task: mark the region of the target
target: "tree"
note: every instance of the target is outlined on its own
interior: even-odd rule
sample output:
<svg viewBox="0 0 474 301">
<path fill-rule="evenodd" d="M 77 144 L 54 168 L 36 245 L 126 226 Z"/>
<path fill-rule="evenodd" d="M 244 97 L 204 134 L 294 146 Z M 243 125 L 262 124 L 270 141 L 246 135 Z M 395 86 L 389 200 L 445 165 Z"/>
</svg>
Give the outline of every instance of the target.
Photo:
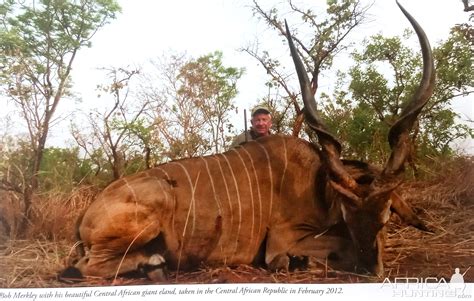
<svg viewBox="0 0 474 301">
<path fill-rule="evenodd" d="M 229 121 L 229 114 L 235 107 L 233 99 L 237 94 L 237 82 L 244 70 L 223 65 L 221 52 L 215 52 L 195 59 L 187 58 L 185 54 L 174 54 L 152 62 L 154 70 L 148 72 L 143 82 L 141 97 L 153 102 L 154 111 L 152 116 L 153 122 L 152 139 L 163 144 L 163 157 L 171 160 L 192 157 L 221 151 L 226 148 L 233 135 Z"/>
<path fill-rule="evenodd" d="M 0 189 L 11 191 L 24 195 L 28 184 L 28 179 L 27 175 L 31 173 L 32 167 L 32 163 L 29 158 L 33 155 L 30 145 L 26 137 L 19 135 L 15 137 L 8 135 L 3 137 L 2 146 L 0 149 L 0 174 L 1 178 L 0 183 Z"/>
<path fill-rule="evenodd" d="M 72 123 L 72 134 L 78 145 L 88 154 L 89 158 L 95 161 L 98 171 L 96 172 L 110 170 L 112 174 L 112 180 L 118 179 L 125 174 L 149 167 L 150 148 L 147 127 L 144 123 L 144 113 L 149 107 L 149 102 L 143 102 L 139 103 L 132 97 L 133 102 L 131 103 L 129 98 L 131 89 L 130 84 L 133 78 L 140 74 L 138 69 L 129 70 L 122 68 L 110 68 L 106 70 L 111 83 L 103 85 L 98 85 L 98 92 L 112 97 L 112 106 L 104 110 L 102 113 L 97 110 L 89 113 L 87 118 L 91 128 L 89 134 L 84 133 L 84 126 L 79 126 Z M 130 157 L 136 157 L 135 151 L 143 151 L 145 155 L 145 164 L 132 170 L 127 170 Z M 106 160 L 108 166 L 104 166 L 101 156 L 105 156 Z M 139 145 L 139 149 L 134 149 Z"/>
<path fill-rule="evenodd" d="M 70 75 L 73 63 L 79 50 L 83 47 L 90 47 L 91 39 L 97 31 L 113 18 L 120 8 L 114 0 L 83 0 L 79 1 L 45 0 L 26 2 L 8 0 L 0 4 L 0 12 L 3 21 L 0 28 L 0 48 L 3 54 L 0 58 L 0 84 L 4 88 L 4 92 L 16 105 L 27 126 L 32 154 L 31 158 L 32 168 L 28 172 L 28 182 L 25 192 L 25 200 L 27 215 L 33 193 L 38 189 L 38 175 L 49 131 L 54 122 L 54 116 L 60 102 L 69 93 Z"/>
<path fill-rule="evenodd" d="M 407 30 L 402 38 L 392 37 L 388 38 L 378 34 L 364 41 L 363 49 L 355 51 L 353 55 L 355 63 L 347 75 L 341 74 L 335 95 L 336 105 L 328 103 L 330 99 L 327 95 L 324 108 L 329 124 L 346 145 L 345 155 L 375 162 L 385 162 L 390 152 L 386 139 L 389 128 L 399 117 L 402 109 L 416 89 L 421 75 L 421 55 L 406 45 L 412 35 Z M 473 93 L 474 80 L 471 45 L 472 39 L 456 26 L 447 40 L 433 50 L 436 65 L 437 83 L 433 95 L 421 115 L 412 136 L 413 153 L 418 152 L 424 155 L 451 154 L 450 143 L 458 138 L 473 136 L 474 130 L 466 125 L 456 124 L 456 115 L 449 106 L 451 101 L 457 96 L 466 96 Z M 349 88 L 343 84 L 345 80 L 349 80 Z M 411 161 L 412 166 L 416 172 L 415 164 Z"/>
<path fill-rule="evenodd" d="M 231 132 L 232 125 L 229 121 L 229 112 L 235 109 L 232 99 L 237 95 L 237 81 L 241 76 L 244 70 L 232 67 L 224 67 L 222 61 L 222 52 L 214 52 L 214 53 L 200 57 L 196 60 L 188 62 L 180 70 L 178 78 L 182 83 L 178 93 L 190 101 L 197 107 L 204 117 L 205 131 L 211 134 L 211 146 L 216 154 L 222 151 L 230 141 L 229 133 Z"/>
<path fill-rule="evenodd" d="M 203 154 L 207 151 L 207 144 L 203 135 L 203 128 L 204 122 L 203 117 L 193 103 L 179 92 L 182 86 L 178 79 L 181 68 L 185 65 L 188 60 L 184 54 L 173 54 L 167 57 L 163 57 L 152 61 L 152 70 L 144 73 L 140 96 L 143 101 L 150 101 L 154 109 L 149 114 L 153 122 L 152 136 L 154 141 L 160 141 L 163 145 L 162 155 L 164 160 L 172 160 L 182 158 L 192 157 Z"/>
<path fill-rule="evenodd" d="M 367 7 L 362 7 L 358 0 L 332 1 L 327 1 L 326 11 L 316 11 L 312 8 L 303 8 L 288 0 L 288 4 L 291 15 L 297 15 L 304 23 L 298 26 L 298 32 L 294 28 L 291 34 L 305 65 L 306 69 L 312 76 L 311 81 L 313 93 L 317 92 L 320 74 L 332 66 L 333 58 L 342 51 L 346 50 L 349 45 L 342 43 L 348 35 L 363 22 Z M 259 61 L 271 78 L 268 83 L 269 88 L 283 89 L 282 93 L 276 95 L 286 95 L 276 103 L 283 103 L 283 111 L 287 112 L 290 105 L 294 105 L 294 110 L 297 116 L 292 135 L 297 135 L 302 124 L 302 112 L 297 100 L 299 92 L 295 92 L 288 83 L 289 74 L 284 68 L 280 61 L 276 59 L 267 51 L 259 53 L 258 49 L 248 47 L 243 50 Z M 285 36 L 286 30 L 276 7 L 266 10 L 254 0 L 253 13 L 261 18 L 273 29 L 277 31 L 280 36 Z M 285 124 L 283 120 L 275 119 L 274 124 Z M 280 114 L 282 119 L 289 114 Z M 284 17 L 289 19 L 290 15 L 286 13 Z"/>
<path fill-rule="evenodd" d="M 87 162 L 85 162 L 79 158 L 79 150 L 77 147 L 73 148 L 63 148 L 52 147 L 44 149 L 44 152 L 39 174 L 39 181 L 40 189 L 43 193 L 52 191 L 57 192 L 70 193 L 75 187 L 89 176 L 90 171 L 87 167 Z"/>
</svg>

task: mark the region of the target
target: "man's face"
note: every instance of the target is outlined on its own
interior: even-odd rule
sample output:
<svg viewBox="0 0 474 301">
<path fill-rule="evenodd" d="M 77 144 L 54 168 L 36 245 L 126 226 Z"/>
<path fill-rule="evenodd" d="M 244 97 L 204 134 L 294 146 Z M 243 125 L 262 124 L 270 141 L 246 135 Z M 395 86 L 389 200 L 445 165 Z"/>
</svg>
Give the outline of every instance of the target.
<svg viewBox="0 0 474 301">
<path fill-rule="evenodd" d="M 258 136 L 267 136 L 272 125 L 271 116 L 270 114 L 261 113 L 257 113 L 252 117 L 251 122 L 253 128 L 255 132 L 256 132 Z"/>
</svg>

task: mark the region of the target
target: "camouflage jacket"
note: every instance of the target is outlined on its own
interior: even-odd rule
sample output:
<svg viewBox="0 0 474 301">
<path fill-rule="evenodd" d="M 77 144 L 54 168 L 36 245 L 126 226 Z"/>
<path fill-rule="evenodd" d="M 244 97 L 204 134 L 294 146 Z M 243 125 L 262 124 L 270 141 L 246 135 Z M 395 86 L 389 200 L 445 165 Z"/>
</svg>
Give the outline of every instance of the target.
<svg viewBox="0 0 474 301">
<path fill-rule="evenodd" d="M 254 132 L 252 128 L 251 129 L 244 132 L 235 137 L 230 147 L 230 149 L 243 144 L 246 142 L 254 140 L 258 138 L 257 134 Z"/>
</svg>

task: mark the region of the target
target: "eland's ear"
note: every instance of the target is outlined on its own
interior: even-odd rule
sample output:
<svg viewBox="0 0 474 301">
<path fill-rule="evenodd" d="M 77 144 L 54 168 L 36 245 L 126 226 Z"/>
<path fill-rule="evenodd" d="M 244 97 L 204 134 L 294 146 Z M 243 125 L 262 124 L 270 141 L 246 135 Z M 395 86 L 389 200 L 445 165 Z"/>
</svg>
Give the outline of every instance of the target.
<svg viewBox="0 0 474 301">
<path fill-rule="evenodd" d="M 339 184 L 334 181 L 330 180 L 329 182 L 332 188 L 336 191 L 341 195 L 343 196 L 342 200 L 348 205 L 355 208 L 362 206 L 362 202 L 361 198 L 348 189 Z"/>
<path fill-rule="evenodd" d="M 397 193 L 393 191 L 390 197 L 392 201 L 391 208 L 395 213 L 397 213 L 404 222 L 416 228 L 430 233 L 434 233 L 434 231 L 430 230 L 422 220 L 418 218 L 418 217 L 414 212 L 411 206 Z"/>
</svg>

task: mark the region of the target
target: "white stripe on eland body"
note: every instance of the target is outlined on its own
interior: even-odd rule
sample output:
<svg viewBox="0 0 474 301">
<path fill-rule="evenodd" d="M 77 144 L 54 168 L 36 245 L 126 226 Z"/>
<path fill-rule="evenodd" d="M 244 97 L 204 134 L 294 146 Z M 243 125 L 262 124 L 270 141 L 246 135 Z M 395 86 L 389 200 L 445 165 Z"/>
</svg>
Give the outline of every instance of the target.
<svg viewBox="0 0 474 301">
<path fill-rule="evenodd" d="M 133 188 L 126 179 L 125 177 L 121 179 L 124 181 L 124 182 L 127 188 L 128 188 L 132 195 L 133 199 L 135 203 L 135 222 L 137 227 L 138 225 L 138 198 Z"/>
<path fill-rule="evenodd" d="M 191 211 L 192 209 L 193 211 L 193 224 L 191 232 L 190 240 L 191 240 L 194 233 L 196 215 L 195 217 L 195 199 L 194 195 L 196 186 L 192 184 L 192 181 L 190 176 L 186 168 L 181 163 L 177 162 L 171 162 L 168 164 L 176 164 L 182 168 L 187 178 L 190 185 L 191 195 L 188 211 L 182 235 L 182 239 L 178 257 L 177 271 L 179 271 L 181 262 L 183 247 L 184 249 L 184 238 L 186 231 Z M 196 179 L 196 185 L 199 179 L 200 172 L 199 172 Z"/>
<path fill-rule="evenodd" d="M 112 222 L 108 224 L 113 227 L 115 232 L 117 229 L 117 227 L 116 227 L 114 222 L 113 221 L 113 219 L 110 214 L 110 206 L 109 202 L 104 201 L 102 202 L 105 206 L 105 208 L 104 208 L 108 219 Z M 119 181 L 122 180 L 121 178 Z"/>
<path fill-rule="evenodd" d="M 231 165 L 227 157 L 228 156 L 222 155 L 226 162 L 229 167 L 236 190 L 236 195 L 238 203 L 239 217 L 239 223 L 238 225 L 236 238 L 235 243 L 235 249 L 232 255 L 231 260 L 233 257 L 237 252 L 239 242 L 239 238 L 241 229 L 242 219 L 242 211 L 241 204 L 239 187 L 234 173 Z"/>
<path fill-rule="evenodd" d="M 246 148 L 241 148 L 247 155 L 250 161 L 253 171 L 257 188 L 257 193 L 259 204 L 259 216 L 258 218 L 259 222 L 259 226 L 257 234 L 257 238 L 260 238 L 261 236 L 263 221 L 263 215 L 262 200 L 259 182 L 258 177 L 254 163 L 254 161 L 251 155 L 247 150 Z M 258 248 L 257 243 L 258 245 L 258 239 L 255 240 L 256 248 Z"/>
<path fill-rule="evenodd" d="M 270 181 L 270 198 L 269 215 L 268 220 L 270 220 L 272 214 L 273 206 L 273 191 L 273 171 L 272 171 L 270 158 L 267 150 L 265 146 L 260 143 L 257 138 L 256 142 L 260 147 L 260 148 L 264 150 L 265 155 L 267 159 L 269 173 Z"/>
<path fill-rule="evenodd" d="M 172 227 L 172 232 L 174 236 L 176 234 L 175 223 L 175 215 L 176 215 L 173 211 L 171 223 Z M 164 173 L 164 174 L 169 182 L 171 179 L 167 171 L 160 167 L 157 167 L 157 169 Z M 175 204 L 173 204 L 173 209 L 175 206 Z"/>
<path fill-rule="evenodd" d="M 196 182 L 193 184 L 190 176 L 188 171 L 187 171 L 186 167 L 179 162 L 172 162 L 170 163 L 176 164 L 182 168 L 187 178 L 190 185 L 191 195 L 188 212 L 187 215 L 182 235 L 183 239 L 184 238 L 187 226 L 191 211 L 192 209 L 193 215 L 193 219 L 192 224 L 191 235 L 191 239 L 194 233 L 196 216 L 195 193 L 196 187 L 199 180 L 200 174 L 200 170 L 198 173 L 196 178 Z"/>
<path fill-rule="evenodd" d="M 205 164 L 206 170 L 208 174 L 209 180 L 210 178 L 211 188 L 213 193 L 214 199 L 217 205 L 218 209 L 218 215 L 221 216 L 222 216 L 222 206 L 219 199 L 218 198 L 216 193 L 214 181 L 211 174 L 208 163 L 206 159 L 202 157 L 200 157 Z"/>
<path fill-rule="evenodd" d="M 166 189 L 165 189 L 162 182 L 164 179 L 158 177 L 154 175 L 149 173 L 149 170 L 146 170 L 145 173 L 149 177 L 155 179 L 158 183 L 160 187 L 160 190 L 164 192 L 165 197 L 165 207 L 166 209 L 173 208 L 169 205 L 170 199 L 169 201 L 168 193 L 165 193 L 168 190 Z M 165 171 L 163 171 L 167 177 L 168 178 L 169 178 Z"/>
<path fill-rule="evenodd" d="M 164 192 L 163 195 L 164 193 L 165 199 L 165 209 L 173 208 L 169 205 L 168 193 L 165 192 L 167 191 L 164 187 L 161 179 L 156 178 L 158 183 L 160 187 L 160 190 Z"/>
<path fill-rule="evenodd" d="M 249 172 L 247 168 L 246 163 L 243 159 L 239 152 L 234 148 L 231 150 L 233 151 L 237 154 L 241 161 L 248 179 L 248 185 L 250 189 L 251 202 L 252 212 L 251 232 L 250 235 L 250 242 L 248 245 L 249 250 L 251 250 L 253 241 L 254 241 L 254 235 L 255 219 L 254 196 L 253 189 Z M 251 252 L 247 252 L 247 254 L 251 254 Z M 239 231 L 240 233 L 240 228 Z"/>
<path fill-rule="evenodd" d="M 110 211 L 116 212 L 114 210 L 110 210 L 110 202 L 104 201 L 105 202 L 101 202 L 105 205 L 104 211 L 105 210 L 107 217 L 111 222 L 108 224 L 114 228 L 114 230 L 117 230 L 116 223 L 112 221 L 114 221 L 114 220 L 110 213 Z M 125 185 L 129 187 L 129 186 L 125 179 L 123 178 L 121 178 L 117 180 L 113 183 L 116 183 L 116 185 L 120 185 L 118 184 L 121 180 L 122 181 L 126 184 Z M 110 253 L 114 252 L 112 251 L 114 250 L 110 250 Z M 133 195 L 134 193 L 134 191 L 130 191 L 132 192 Z M 135 203 L 136 201 L 136 195 L 135 197 Z"/>
<path fill-rule="evenodd" d="M 124 253 L 118 266 L 114 277 L 114 281 L 116 281 L 117 278 L 121 267 L 127 255 L 134 243 L 140 236 L 143 233 L 152 225 L 157 222 L 155 221 L 151 221 L 148 225 L 143 228 L 133 239 L 128 246 Z"/>
<path fill-rule="evenodd" d="M 216 154 L 216 156 L 211 157 L 215 159 L 219 167 L 226 191 L 228 203 L 229 204 L 230 222 L 230 228 L 228 232 L 228 236 L 231 237 L 233 228 L 233 215 L 232 204 L 230 198 L 230 194 L 226 178 L 223 171 L 220 161 L 217 156 Z M 224 258 L 224 261 L 228 260 L 226 259 L 228 258 Z"/>
<path fill-rule="evenodd" d="M 282 139 L 284 151 L 284 168 L 281 179 L 280 184 L 280 191 L 279 189 L 280 196 L 281 198 L 281 194 L 283 190 L 284 181 L 287 169 L 288 163 L 288 159 L 287 154 L 288 156 L 287 149 L 286 140 L 285 140 L 282 135 Z"/>
<path fill-rule="evenodd" d="M 207 173 L 210 180 L 212 190 L 214 197 L 214 199 L 217 205 L 218 209 L 218 215 L 222 217 L 223 216 L 222 205 L 216 192 L 215 187 L 214 181 L 211 173 L 209 167 L 209 165 L 206 158 L 202 157 L 199 157 L 204 161 Z M 222 244 L 218 244 L 220 245 L 221 254 L 223 250 L 221 249 L 223 248 Z M 223 224 L 225 222 L 227 222 L 227 220 L 223 220 Z"/>
</svg>

